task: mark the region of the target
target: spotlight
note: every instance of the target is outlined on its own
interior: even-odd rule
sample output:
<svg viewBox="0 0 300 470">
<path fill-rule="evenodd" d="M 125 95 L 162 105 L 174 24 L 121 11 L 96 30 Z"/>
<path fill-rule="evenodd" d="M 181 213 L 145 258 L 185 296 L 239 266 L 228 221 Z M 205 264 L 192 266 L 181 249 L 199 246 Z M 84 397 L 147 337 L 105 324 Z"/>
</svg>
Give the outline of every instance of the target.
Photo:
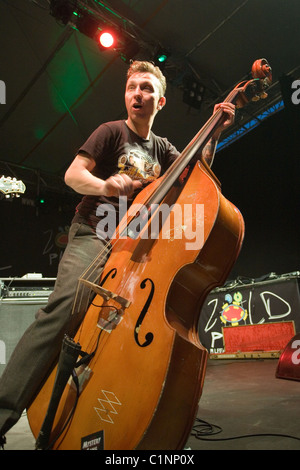
<svg viewBox="0 0 300 470">
<path fill-rule="evenodd" d="M 161 55 L 157 57 L 157 61 L 161 64 L 163 64 L 165 61 L 166 63 L 166 61 L 168 57 L 167 58 L 166 54 L 161 54 Z"/>
<path fill-rule="evenodd" d="M 120 54 L 121 59 L 128 63 L 137 54 L 140 48 L 139 42 L 134 37 L 121 29 L 123 28 L 112 25 L 108 22 L 102 22 L 95 17 L 92 12 L 87 11 L 84 7 L 80 6 L 81 2 L 77 0 L 50 0 L 50 13 L 58 20 L 63 22 L 64 25 L 69 24 L 81 33 L 90 38 L 96 41 L 101 51 L 108 50 L 113 50 Z M 164 61 L 164 58 L 159 58 L 160 62 Z"/>
<path fill-rule="evenodd" d="M 166 62 L 167 58 L 167 55 L 164 53 L 162 53 L 158 55 L 157 58 L 157 62 L 161 64 L 164 64 L 162 63 Z"/>
<path fill-rule="evenodd" d="M 94 39 L 98 32 L 98 21 L 82 12 L 78 13 L 73 12 L 73 15 L 77 16 L 76 21 L 76 27 L 78 31 L 90 38 Z"/>
<path fill-rule="evenodd" d="M 202 104 L 205 91 L 205 89 L 201 83 L 196 80 L 192 78 L 188 78 L 185 83 L 184 87 L 183 98 L 183 102 L 194 108 L 199 109 L 200 109 Z"/>
<path fill-rule="evenodd" d="M 112 32 L 107 30 L 103 30 L 98 36 L 98 41 L 101 48 L 107 49 L 112 48 L 116 43 L 116 36 Z"/>
<path fill-rule="evenodd" d="M 99 46 L 101 50 L 108 50 L 112 49 L 120 55 L 121 59 L 128 63 L 132 59 L 135 57 L 139 50 L 139 45 L 136 40 L 125 35 L 120 31 L 110 28 L 104 29 L 98 34 L 97 39 Z"/>
<path fill-rule="evenodd" d="M 167 49 L 166 49 L 159 47 L 156 51 L 153 59 L 155 64 L 156 65 L 163 69 L 170 55 L 170 51 Z"/>
</svg>

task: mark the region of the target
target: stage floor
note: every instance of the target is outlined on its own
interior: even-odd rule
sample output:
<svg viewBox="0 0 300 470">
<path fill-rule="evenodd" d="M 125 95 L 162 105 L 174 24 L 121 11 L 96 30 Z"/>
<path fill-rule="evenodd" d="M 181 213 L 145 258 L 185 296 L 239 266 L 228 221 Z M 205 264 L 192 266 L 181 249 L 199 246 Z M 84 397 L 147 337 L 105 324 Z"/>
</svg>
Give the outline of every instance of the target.
<svg viewBox="0 0 300 470">
<path fill-rule="evenodd" d="M 300 450 L 300 382 L 278 379 L 275 376 L 278 359 L 254 359 L 216 360 L 209 360 L 207 370 L 202 397 L 199 406 L 198 419 L 191 434 L 186 446 L 193 451 L 208 450 Z M 18 423 L 7 435 L 7 441 L 6 450 L 33 450 L 35 442 L 28 425 L 25 412 Z M 221 430 L 218 434 L 210 434 L 215 432 Z"/>
</svg>

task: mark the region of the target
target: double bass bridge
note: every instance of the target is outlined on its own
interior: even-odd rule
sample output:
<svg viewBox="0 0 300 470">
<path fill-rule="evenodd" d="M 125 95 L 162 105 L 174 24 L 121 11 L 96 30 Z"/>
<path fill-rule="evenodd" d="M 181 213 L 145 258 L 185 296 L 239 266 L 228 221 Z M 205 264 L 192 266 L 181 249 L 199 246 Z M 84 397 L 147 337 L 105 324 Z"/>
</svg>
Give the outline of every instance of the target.
<svg viewBox="0 0 300 470">
<path fill-rule="evenodd" d="M 120 306 L 116 307 L 112 305 L 105 305 L 101 307 L 109 309 L 104 316 L 99 315 L 97 326 L 102 329 L 110 333 L 120 322 L 124 313 L 124 310 L 131 305 L 130 301 L 106 289 L 101 286 L 91 282 L 82 278 L 78 280 L 88 287 L 94 292 L 98 295 L 102 297 L 105 302 L 112 300 Z"/>
</svg>

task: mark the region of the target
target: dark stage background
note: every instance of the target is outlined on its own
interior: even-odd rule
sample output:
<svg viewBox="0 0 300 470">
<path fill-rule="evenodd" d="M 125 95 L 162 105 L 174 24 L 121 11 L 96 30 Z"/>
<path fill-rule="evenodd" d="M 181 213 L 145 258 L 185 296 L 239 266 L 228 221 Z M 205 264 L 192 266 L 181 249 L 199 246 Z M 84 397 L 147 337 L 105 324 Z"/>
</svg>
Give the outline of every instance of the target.
<svg viewBox="0 0 300 470">
<path fill-rule="evenodd" d="M 216 155 L 213 170 L 222 183 L 222 191 L 225 197 L 235 204 L 240 210 L 244 217 L 245 223 L 245 239 L 240 256 L 231 274 L 231 278 L 242 276 L 253 278 L 260 277 L 267 273 L 272 272 L 279 274 L 299 270 L 300 263 L 299 246 L 299 135 L 299 122 L 300 106 L 287 108 L 264 121 L 255 129 Z"/>
<path fill-rule="evenodd" d="M 213 170 L 222 184 L 222 191 L 225 197 L 235 204 L 241 211 L 245 219 L 246 233 L 243 248 L 238 260 L 230 275 L 230 280 L 239 276 L 252 278 L 256 278 L 271 272 L 279 274 L 298 271 L 300 266 L 299 251 L 299 136 L 298 138 L 300 105 L 279 112 L 265 120 L 256 128 L 240 139 L 216 154 Z M 48 193 L 44 194 L 45 203 L 39 205 L 25 193 L 22 198 L 7 200 L 3 198 L 0 202 L 2 223 L 0 277 L 18 277 L 30 272 L 42 273 L 43 277 L 55 277 L 59 260 L 65 247 L 68 228 L 73 216 L 75 206 L 79 200 L 77 196 Z"/>
</svg>

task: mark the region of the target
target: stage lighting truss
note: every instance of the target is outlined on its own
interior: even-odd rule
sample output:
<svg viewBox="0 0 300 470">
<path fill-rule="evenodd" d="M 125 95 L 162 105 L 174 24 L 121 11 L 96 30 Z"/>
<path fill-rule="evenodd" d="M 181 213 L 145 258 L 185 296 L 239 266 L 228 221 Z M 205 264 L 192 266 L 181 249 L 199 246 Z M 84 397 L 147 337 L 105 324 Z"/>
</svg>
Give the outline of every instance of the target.
<svg viewBox="0 0 300 470">
<path fill-rule="evenodd" d="M 142 38 L 135 29 L 135 25 L 112 10 L 106 7 L 104 13 L 97 2 L 91 2 L 94 7 L 98 5 L 97 11 L 91 7 L 89 3 L 78 0 L 50 0 L 50 14 L 65 25 L 69 25 L 81 33 L 97 42 L 98 46 L 101 51 L 110 50 L 118 53 L 123 60 L 127 62 L 134 58 L 141 49 L 150 51 L 153 46 Z"/>
<path fill-rule="evenodd" d="M 112 51 L 118 54 L 122 60 L 128 63 L 133 59 L 152 61 L 162 70 L 168 82 L 183 91 L 183 101 L 193 108 L 200 109 L 203 103 L 204 91 L 206 100 L 209 90 L 214 99 L 218 94 L 219 90 L 210 90 L 211 86 L 203 85 L 202 74 L 201 79 L 189 60 L 183 60 L 174 53 L 150 34 L 117 12 L 100 0 L 50 0 L 50 14 L 65 25 L 69 25 L 88 37 L 97 42 L 100 51 Z M 101 35 L 109 32 L 114 39 L 108 47 L 98 42 Z M 186 80 L 192 76 L 190 85 Z"/>
</svg>

